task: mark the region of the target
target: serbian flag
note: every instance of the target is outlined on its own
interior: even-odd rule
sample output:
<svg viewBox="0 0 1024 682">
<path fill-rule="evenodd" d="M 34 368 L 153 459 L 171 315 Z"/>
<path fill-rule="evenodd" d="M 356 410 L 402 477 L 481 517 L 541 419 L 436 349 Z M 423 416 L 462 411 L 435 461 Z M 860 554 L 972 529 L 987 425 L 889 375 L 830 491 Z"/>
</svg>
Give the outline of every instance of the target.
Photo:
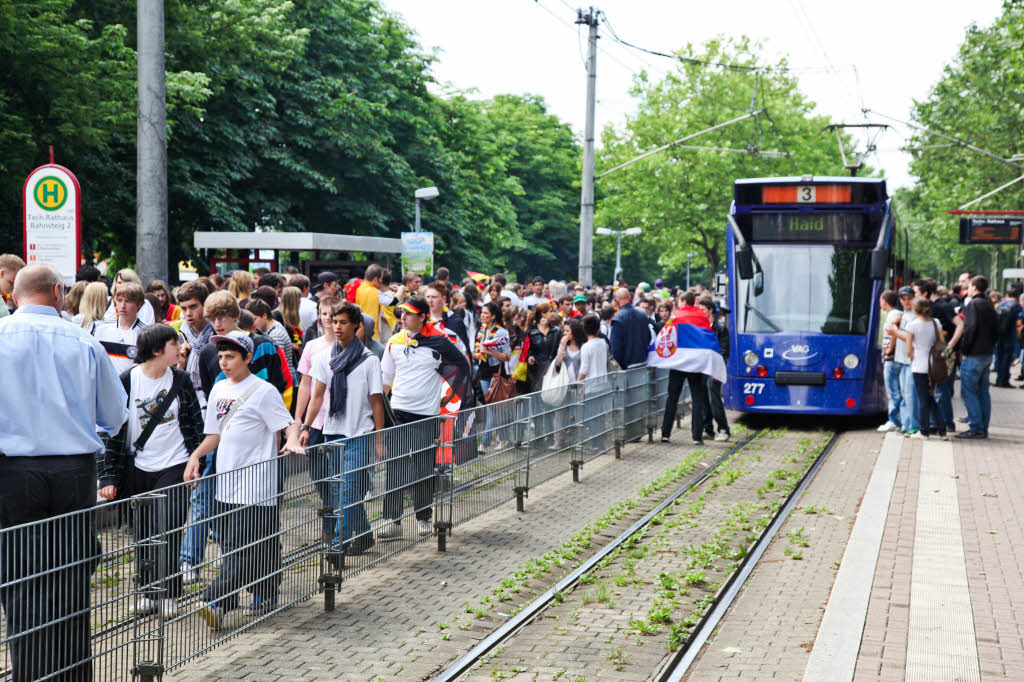
<svg viewBox="0 0 1024 682">
<path fill-rule="evenodd" d="M 650 347 L 647 362 L 648 366 L 704 374 L 724 383 L 727 373 L 717 337 L 711 329 L 706 315 L 702 309 L 695 306 L 685 306 L 678 310 L 672 320 L 665 325 L 654 340 Z"/>
</svg>

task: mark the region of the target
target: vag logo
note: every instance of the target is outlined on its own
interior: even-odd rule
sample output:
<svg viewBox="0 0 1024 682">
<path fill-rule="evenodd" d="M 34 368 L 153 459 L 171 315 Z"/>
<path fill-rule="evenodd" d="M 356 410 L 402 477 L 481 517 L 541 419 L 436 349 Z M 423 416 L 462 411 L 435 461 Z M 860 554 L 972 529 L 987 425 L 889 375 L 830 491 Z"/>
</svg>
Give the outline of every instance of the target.
<svg viewBox="0 0 1024 682">
<path fill-rule="evenodd" d="M 787 360 L 804 360 L 809 359 L 815 355 L 811 353 L 808 345 L 792 344 L 789 349 L 782 353 L 782 357 Z"/>
</svg>

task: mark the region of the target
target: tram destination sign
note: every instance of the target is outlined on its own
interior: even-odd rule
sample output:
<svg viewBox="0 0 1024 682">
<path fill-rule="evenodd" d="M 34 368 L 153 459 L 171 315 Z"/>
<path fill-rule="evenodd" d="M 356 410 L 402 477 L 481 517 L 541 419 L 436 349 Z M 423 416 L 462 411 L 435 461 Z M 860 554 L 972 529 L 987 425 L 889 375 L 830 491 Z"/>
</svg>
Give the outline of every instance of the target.
<svg viewBox="0 0 1024 682">
<path fill-rule="evenodd" d="M 1020 245 L 1022 241 L 1022 230 L 1024 230 L 1024 217 L 997 217 L 985 216 L 983 217 L 960 217 L 959 230 L 960 234 L 959 243 L 964 244 L 984 244 L 1003 245 L 1007 244 Z"/>
<path fill-rule="evenodd" d="M 859 213 L 818 213 L 763 213 L 740 216 L 739 221 L 741 228 L 749 225 L 749 237 L 755 242 L 861 242 L 873 241 L 877 234 L 879 218 L 871 214 Z"/>
</svg>

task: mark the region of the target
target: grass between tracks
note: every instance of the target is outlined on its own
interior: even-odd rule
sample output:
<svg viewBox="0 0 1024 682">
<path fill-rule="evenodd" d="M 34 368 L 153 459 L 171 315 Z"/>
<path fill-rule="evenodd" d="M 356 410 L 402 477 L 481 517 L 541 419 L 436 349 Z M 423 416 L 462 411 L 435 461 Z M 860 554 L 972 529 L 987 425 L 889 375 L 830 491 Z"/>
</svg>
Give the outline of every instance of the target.
<svg viewBox="0 0 1024 682">
<path fill-rule="evenodd" d="M 753 489 L 756 498 L 723 505 L 719 499 L 712 513 L 705 512 L 716 491 L 760 469 L 764 471 L 760 452 L 787 433 L 785 428 L 766 432 L 724 461 L 700 488 L 689 491 L 585 575 L 572 593 L 557 595 L 551 612 L 572 609 L 563 625 L 555 626 L 554 633 L 569 636 L 570 630 L 581 626 L 580 609 L 587 611 L 589 626 L 602 618 L 592 609 L 615 606 L 617 596 L 625 595 L 630 613 L 628 628 L 617 625 L 606 640 L 606 659 L 615 671 L 630 668 L 630 648 L 652 644 L 673 651 L 687 642 L 694 629 L 740 561 L 829 440 L 830 434 L 812 434 L 799 438 L 794 449 L 771 461 L 781 465 L 763 475 L 763 484 Z M 555 567 L 567 564 L 589 547 L 594 534 L 624 516 L 637 502 L 630 500 L 613 507 L 605 517 L 585 528 L 559 550 L 527 562 L 512 578 L 507 579 L 476 607 L 467 604 L 467 610 L 482 619 L 492 607 L 513 599 L 534 578 L 539 578 Z M 640 499 L 660 490 L 692 469 L 702 452 L 698 452 L 656 481 Z M 494 662 L 490 677 L 498 679 L 529 671 L 521 658 L 508 670 Z M 801 559 L 800 549 L 809 543 L 802 531 L 789 534 L 788 557 Z M 679 545 L 682 535 L 697 535 L 702 542 Z M 636 672 L 650 671 L 648 663 L 636 662 Z M 804 513 L 817 513 L 812 507 Z"/>
</svg>

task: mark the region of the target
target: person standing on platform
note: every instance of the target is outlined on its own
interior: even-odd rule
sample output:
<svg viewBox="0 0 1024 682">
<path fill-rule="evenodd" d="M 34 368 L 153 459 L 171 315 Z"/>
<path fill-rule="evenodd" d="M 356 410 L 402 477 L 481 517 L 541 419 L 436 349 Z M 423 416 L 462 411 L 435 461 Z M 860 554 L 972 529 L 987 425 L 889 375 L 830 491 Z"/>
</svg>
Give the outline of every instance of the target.
<svg viewBox="0 0 1024 682">
<path fill-rule="evenodd" d="M 689 291 L 683 295 L 684 305 L 678 310 L 674 318 L 666 324 L 655 343 L 652 358 L 667 354 L 668 359 L 678 361 L 672 364 L 681 368 L 676 369 L 671 365 L 664 365 L 670 369 L 668 388 L 663 420 L 661 442 L 669 443 L 682 387 L 685 382 L 689 387 L 692 402 L 691 425 L 692 444 L 703 445 L 703 432 L 704 414 L 708 410 L 706 376 L 713 376 L 712 372 L 697 371 L 710 366 L 706 356 L 712 351 L 723 369 L 724 367 L 717 338 L 712 331 L 707 314 L 704 310 L 694 305 L 696 299 L 694 293 Z M 684 329 L 699 338 L 703 337 L 704 347 L 695 348 L 689 363 L 685 356 L 690 349 L 682 346 L 683 340 L 679 333 Z"/>
<path fill-rule="evenodd" d="M 1004 298 L 996 307 L 998 334 L 996 344 L 996 387 L 1011 388 L 1010 379 L 1011 366 L 1016 349 L 1017 339 L 1024 317 L 1024 313 L 1018 300 L 1020 293 L 1019 288 L 1011 286 L 1006 289 Z"/>
<path fill-rule="evenodd" d="M 430 418 L 438 416 L 442 407 L 452 400 L 461 400 L 468 383 L 469 365 L 465 355 L 459 351 L 446 333 L 439 330 L 428 322 L 429 306 L 423 298 L 412 298 L 398 306 L 402 313 L 403 330 L 391 337 L 386 346 L 382 362 L 384 393 L 389 394 L 397 425 L 419 424 L 405 429 L 409 442 L 423 445 L 408 458 L 392 458 L 387 461 L 387 492 L 383 504 L 383 526 L 377 537 L 384 538 L 399 537 L 402 533 L 401 521 L 406 489 L 412 494 L 418 534 L 429 535 L 433 530 L 431 523 L 435 482 L 434 469 L 434 441 L 437 435 L 437 424 Z M 442 398 L 441 389 L 443 380 L 447 382 L 452 391 Z"/>
<path fill-rule="evenodd" d="M 645 364 L 651 340 L 651 329 L 648 316 L 632 305 L 632 297 L 626 287 L 620 287 L 614 293 L 614 302 L 618 310 L 611 323 L 610 343 L 612 355 L 623 369 Z"/>
<path fill-rule="evenodd" d="M 956 434 L 958 439 L 987 438 L 991 409 L 988 377 L 991 359 L 997 336 L 997 319 L 994 307 L 986 295 L 989 281 L 983 276 L 978 275 L 970 279 L 967 291 L 970 300 L 964 305 L 964 330 L 960 343 L 962 358 L 960 374 L 961 378 L 961 396 L 968 413 L 969 430 Z"/>
<path fill-rule="evenodd" d="M 20 270 L 25 267 L 25 263 L 19 256 L 12 254 L 0 254 L 0 318 L 8 316 L 11 312 L 9 308 L 14 303 L 11 299 L 15 277 Z"/>
<path fill-rule="evenodd" d="M 886 423 L 877 428 L 877 432 L 902 431 L 903 396 L 900 381 L 902 366 L 895 358 L 895 347 L 897 336 L 886 331 L 882 352 L 884 381 L 888 399 L 888 418 Z M 884 290 L 880 297 L 880 307 L 885 316 L 883 329 L 898 326 L 902 312 L 897 293 L 892 290 Z"/>
<path fill-rule="evenodd" d="M 96 499 L 96 454 L 105 450 L 97 430 L 113 436 L 129 417 L 124 388 L 103 346 L 84 330 L 61 319 L 65 289 L 61 275 L 46 265 L 29 265 L 19 271 L 12 290 L 18 311 L 0 321 L 0 364 L 6 385 L 19 389 L 4 391 L 0 400 L 4 426 L 0 431 L 0 530 L 68 514 L 72 515 L 50 523 L 36 524 L 8 533 L 0 547 L 0 597 L 6 620 L 6 638 L 14 680 L 37 680 L 65 670 L 60 679 L 88 682 L 93 677 L 90 659 L 90 577 L 97 546 L 94 516 L 73 513 L 94 506 Z M 40 420 L 45 420 L 45 432 L 41 431 Z"/>
</svg>

